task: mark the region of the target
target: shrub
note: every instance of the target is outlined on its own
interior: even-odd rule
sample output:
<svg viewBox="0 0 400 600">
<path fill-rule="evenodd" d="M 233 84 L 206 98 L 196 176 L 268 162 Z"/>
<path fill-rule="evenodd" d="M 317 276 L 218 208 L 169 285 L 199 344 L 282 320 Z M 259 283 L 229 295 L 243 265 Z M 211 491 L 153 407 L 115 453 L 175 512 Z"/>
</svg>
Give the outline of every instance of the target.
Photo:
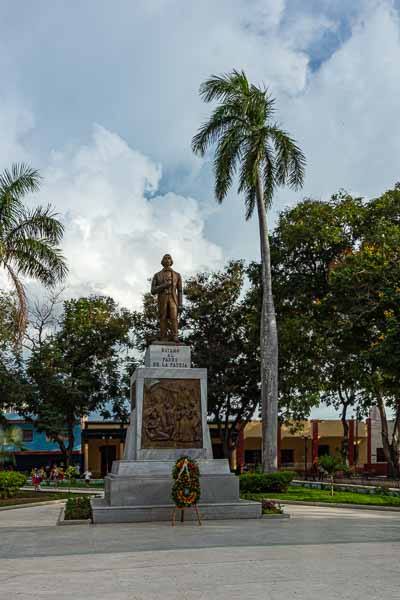
<svg viewBox="0 0 400 600">
<path fill-rule="evenodd" d="M 77 477 L 79 477 L 79 473 L 76 467 L 74 466 L 69 466 L 65 471 L 65 477 L 69 480 L 70 484 L 72 484 L 76 482 Z"/>
<path fill-rule="evenodd" d="M 91 519 L 92 515 L 90 500 L 90 498 L 86 496 L 82 496 L 80 497 L 76 497 L 68 498 L 65 509 L 65 520 L 78 520 Z"/>
<path fill-rule="evenodd" d="M 8 471 L 0 472 L 0 498 L 8 498 L 16 495 L 18 489 L 25 485 L 27 479 L 24 475 L 18 472 Z"/>
<path fill-rule="evenodd" d="M 240 475 L 240 491 L 248 493 L 280 492 L 286 492 L 296 473 L 291 471 L 278 471 L 273 473 L 264 473 L 260 474 L 256 473 L 251 473 Z"/>
</svg>

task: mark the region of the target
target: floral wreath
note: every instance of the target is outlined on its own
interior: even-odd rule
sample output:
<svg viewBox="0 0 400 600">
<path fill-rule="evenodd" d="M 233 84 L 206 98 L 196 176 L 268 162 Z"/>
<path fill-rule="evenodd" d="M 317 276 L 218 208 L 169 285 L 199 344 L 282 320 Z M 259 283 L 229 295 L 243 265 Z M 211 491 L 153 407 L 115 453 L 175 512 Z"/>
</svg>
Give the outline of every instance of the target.
<svg viewBox="0 0 400 600">
<path fill-rule="evenodd" d="M 172 498 L 175 504 L 179 508 L 185 508 L 197 504 L 200 498 L 200 482 L 199 484 L 200 472 L 197 462 L 192 459 L 188 456 L 181 456 L 176 462 L 172 471 L 172 477 L 174 481 L 172 488 Z"/>
</svg>

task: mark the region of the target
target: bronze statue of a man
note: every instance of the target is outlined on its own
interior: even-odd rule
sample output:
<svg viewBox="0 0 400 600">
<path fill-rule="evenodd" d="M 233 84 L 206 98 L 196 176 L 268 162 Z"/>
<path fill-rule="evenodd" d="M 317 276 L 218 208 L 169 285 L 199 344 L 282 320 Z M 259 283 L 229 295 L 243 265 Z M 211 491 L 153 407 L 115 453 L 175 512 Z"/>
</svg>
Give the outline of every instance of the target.
<svg viewBox="0 0 400 600">
<path fill-rule="evenodd" d="M 171 338 L 174 341 L 178 341 L 178 313 L 182 307 L 182 282 L 181 275 L 172 269 L 173 260 L 170 254 L 165 254 L 161 261 L 163 269 L 154 275 L 151 288 L 151 293 L 158 296 L 158 302 L 160 329 L 160 339 L 164 341 Z M 167 337 L 168 325 L 169 323 L 170 337 Z"/>
</svg>

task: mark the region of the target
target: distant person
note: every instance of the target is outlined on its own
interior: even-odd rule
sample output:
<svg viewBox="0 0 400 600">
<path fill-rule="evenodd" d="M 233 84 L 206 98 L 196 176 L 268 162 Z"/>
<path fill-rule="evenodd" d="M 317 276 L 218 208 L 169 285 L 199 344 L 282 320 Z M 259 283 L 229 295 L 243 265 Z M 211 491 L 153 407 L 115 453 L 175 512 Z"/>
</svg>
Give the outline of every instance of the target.
<svg viewBox="0 0 400 600">
<path fill-rule="evenodd" d="M 91 480 L 92 476 L 92 472 L 90 470 L 86 470 L 83 475 L 84 476 L 84 480 L 87 487 L 90 485 Z"/>
<path fill-rule="evenodd" d="M 35 468 L 34 468 L 32 476 L 32 483 L 34 487 L 34 491 L 37 492 L 39 492 L 41 488 L 40 489 L 40 484 L 42 480 L 41 474 L 39 469 Z"/>
<path fill-rule="evenodd" d="M 58 483 L 60 475 L 57 465 L 53 465 L 53 467 L 51 471 L 50 477 L 53 482 L 55 488 L 58 488 Z"/>
</svg>

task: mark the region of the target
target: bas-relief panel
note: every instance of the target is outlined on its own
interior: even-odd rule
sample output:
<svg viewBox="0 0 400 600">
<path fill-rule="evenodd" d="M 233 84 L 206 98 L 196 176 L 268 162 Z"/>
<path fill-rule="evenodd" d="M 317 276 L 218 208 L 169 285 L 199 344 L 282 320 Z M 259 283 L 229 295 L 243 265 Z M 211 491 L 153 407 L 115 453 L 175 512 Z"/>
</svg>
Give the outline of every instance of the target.
<svg viewBox="0 0 400 600">
<path fill-rule="evenodd" d="M 142 448 L 202 448 L 203 444 L 201 408 L 200 381 L 196 379 L 145 379 L 143 390 Z"/>
</svg>

